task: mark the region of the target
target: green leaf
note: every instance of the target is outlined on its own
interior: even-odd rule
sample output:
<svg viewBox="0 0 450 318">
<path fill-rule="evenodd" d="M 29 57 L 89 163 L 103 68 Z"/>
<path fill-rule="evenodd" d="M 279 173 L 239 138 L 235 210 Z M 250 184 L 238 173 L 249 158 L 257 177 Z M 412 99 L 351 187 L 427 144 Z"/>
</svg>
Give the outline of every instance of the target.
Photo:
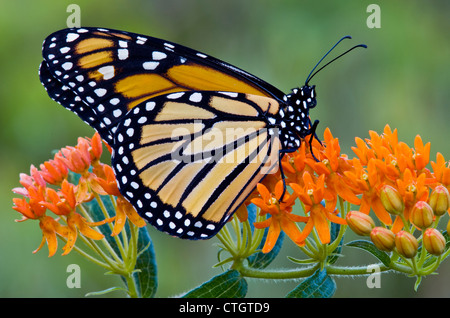
<svg viewBox="0 0 450 318">
<path fill-rule="evenodd" d="M 154 297 L 157 289 L 157 270 L 156 259 L 152 242 L 150 236 L 146 227 L 139 228 L 138 249 L 138 254 L 135 269 L 136 270 L 133 274 L 133 278 L 138 288 L 138 292 L 140 297 L 145 298 L 149 298 Z"/>
<path fill-rule="evenodd" d="M 300 284 L 296 288 L 286 295 L 287 298 L 329 298 L 333 296 L 337 288 L 335 281 L 328 275 L 325 269 L 321 271 L 319 268 L 315 273 Z"/>
<path fill-rule="evenodd" d="M 248 286 L 246 280 L 240 275 L 238 271 L 234 270 L 228 270 L 226 272 L 216 276 L 184 295 L 183 298 L 244 298 L 247 293 Z"/>
<path fill-rule="evenodd" d="M 362 249 L 368 252 L 374 256 L 386 266 L 390 266 L 390 259 L 389 255 L 385 252 L 384 251 L 380 251 L 372 242 L 365 240 L 356 240 L 346 244 L 346 246 L 348 246 Z"/>
</svg>

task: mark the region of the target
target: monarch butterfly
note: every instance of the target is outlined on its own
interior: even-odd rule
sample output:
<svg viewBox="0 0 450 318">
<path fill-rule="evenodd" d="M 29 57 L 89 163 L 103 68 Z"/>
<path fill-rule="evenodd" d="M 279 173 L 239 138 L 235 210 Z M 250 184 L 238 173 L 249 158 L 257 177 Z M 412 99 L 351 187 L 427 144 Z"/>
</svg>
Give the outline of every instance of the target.
<svg viewBox="0 0 450 318">
<path fill-rule="evenodd" d="M 311 123 L 308 110 L 316 106 L 315 86 L 309 86 L 309 81 L 321 69 L 358 45 L 337 57 L 313 73 L 320 63 L 343 38 L 332 47 L 312 70 L 303 86 L 286 94 L 262 80 L 236 67 L 205 54 L 171 42 L 147 36 L 116 30 L 88 27 L 60 30 L 47 37 L 43 44 L 43 61 L 40 66 L 40 79 L 50 97 L 77 115 L 96 130 L 112 149 L 112 165 L 122 194 L 151 225 L 171 235 L 187 239 L 206 239 L 215 235 L 251 192 L 259 181 L 276 166 L 283 154 L 297 150 L 304 137 L 314 134 L 318 121 Z"/>
</svg>

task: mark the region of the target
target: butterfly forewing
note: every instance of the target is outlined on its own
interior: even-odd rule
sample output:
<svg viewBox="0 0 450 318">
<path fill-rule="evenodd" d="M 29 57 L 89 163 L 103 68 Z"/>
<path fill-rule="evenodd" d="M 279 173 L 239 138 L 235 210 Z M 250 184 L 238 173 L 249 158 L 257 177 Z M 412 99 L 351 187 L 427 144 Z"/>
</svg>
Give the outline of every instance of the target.
<svg viewBox="0 0 450 318">
<path fill-rule="evenodd" d="M 122 192 L 148 222 L 161 230 L 183 238 L 198 239 L 209 238 L 215 234 L 234 211 L 240 206 L 256 185 L 277 161 L 279 146 L 278 138 L 269 132 L 268 124 L 260 114 L 270 105 L 275 112 L 279 105 L 272 99 L 253 95 L 200 91 L 164 94 L 144 102 L 134 107 L 119 125 L 116 134 L 112 163 Z M 248 115 L 237 115 L 237 109 Z M 233 109 L 233 103 L 240 106 Z"/>
</svg>

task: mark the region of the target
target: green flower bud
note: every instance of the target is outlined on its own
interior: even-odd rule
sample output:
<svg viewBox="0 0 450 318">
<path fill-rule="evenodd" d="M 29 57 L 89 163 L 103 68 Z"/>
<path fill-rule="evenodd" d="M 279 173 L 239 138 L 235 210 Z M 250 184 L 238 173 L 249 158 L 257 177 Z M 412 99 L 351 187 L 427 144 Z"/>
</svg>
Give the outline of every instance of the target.
<svg viewBox="0 0 450 318">
<path fill-rule="evenodd" d="M 435 216 L 442 216 L 450 207 L 450 196 L 449 192 L 445 186 L 439 185 L 432 191 L 429 201 L 429 204 L 434 212 Z"/>
<path fill-rule="evenodd" d="M 403 256 L 407 258 L 412 258 L 417 254 L 418 248 L 418 243 L 416 238 L 411 234 L 405 231 L 399 231 L 395 236 L 395 245 L 398 253 Z"/>
<path fill-rule="evenodd" d="M 375 224 L 372 218 L 368 215 L 364 213 L 357 211 L 350 211 L 346 216 L 346 220 L 349 227 L 357 234 L 363 236 L 369 236 L 372 230 L 375 226 Z"/>
<path fill-rule="evenodd" d="M 381 227 L 376 227 L 371 231 L 370 236 L 371 240 L 374 244 L 379 250 L 386 251 L 388 252 L 393 250 L 395 246 L 395 235 L 391 230 Z"/>
<path fill-rule="evenodd" d="M 438 256 L 442 254 L 445 250 L 446 242 L 444 237 L 439 231 L 434 228 L 428 228 L 428 229 L 424 231 L 423 238 L 423 244 L 426 250 L 431 254 Z"/>
<path fill-rule="evenodd" d="M 433 222 L 434 218 L 434 214 L 432 208 L 424 201 L 418 201 L 414 206 L 412 209 L 410 217 L 410 221 L 416 226 L 422 230 L 423 230 L 431 226 Z"/>
<path fill-rule="evenodd" d="M 394 215 L 398 215 L 402 213 L 403 213 L 404 207 L 403 199 L 402 198 L 398 191 L 393 187 L 388 185 L 384 185 L 381 189 L 380 194 L 380 199 L 383 205 L 387 212 Z"/>
</svg>

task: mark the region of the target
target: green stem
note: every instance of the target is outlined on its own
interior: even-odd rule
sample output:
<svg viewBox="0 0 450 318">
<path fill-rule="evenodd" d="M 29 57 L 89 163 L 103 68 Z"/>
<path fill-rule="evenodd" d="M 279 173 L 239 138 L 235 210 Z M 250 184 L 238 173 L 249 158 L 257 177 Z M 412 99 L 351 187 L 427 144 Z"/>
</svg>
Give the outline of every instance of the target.
<svg viewBox="0 0 450 318">
<path fill-rule="evenodd" d="M 233 264 L 232 268 L 238 270 L 242 276 L 253 278 L 272 279 L 292 279 L 305 278 L 310 276 L 318 269 L 319 265 L 317 264 L 313 266 L 305 268 L 293 270 L 274 271 L 260 270 L 253 269 L 246 266 L 241 262 Z"/>
<path fill-rule="evenodd" d="M 309 277 L 320 267 L 320 263 L 307 267 L 298 269 L 279 271 L 260 270 L 247 267 L 241 262 L 235 262 L 231 268 L 238 270 L 242 276 L 251 278 L 272 279 L 278 280 L 279 279 L 299 279 Z M 324 267 L 329 275 L 342 276 L 370 275 L 370 273 L 367 266 L 347 267 L 329 265 Z M 397 264 L 393 264 L 389 267 L 382 264 L 381 262 L 375 265 L 377 265 L 382 273 L 386 271 L 395 270 L 411 274 L 411 268 Z"/>
<path fill-rule="evenodd" d="M 127 294 L 132 298 L 138 298 L 138 294 L 136 286 L 136 283 L 133 277 L 132 273 L 128 274 L 130 275 L 123 276 L 125 277 L 128 289 Z"/>
</svg>

